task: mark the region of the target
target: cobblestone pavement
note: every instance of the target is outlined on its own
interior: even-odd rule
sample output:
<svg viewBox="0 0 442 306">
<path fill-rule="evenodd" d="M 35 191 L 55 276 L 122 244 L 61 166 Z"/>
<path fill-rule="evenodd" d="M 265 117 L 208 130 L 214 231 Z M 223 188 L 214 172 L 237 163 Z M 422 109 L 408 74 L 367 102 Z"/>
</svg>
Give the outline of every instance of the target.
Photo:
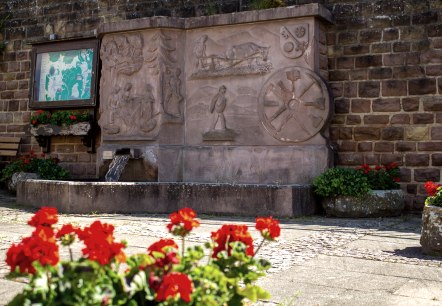
<svg viewBox="0 0 442 306">
<path fill-rule="evenodd" d="M 282 234 L 277 242 L 265 244 L 258 255 L 269 259 L 272 263 L 272 268 L 260 284 L 272 293 L 272 299 L 264 304 L 275 305 L 442 305 L 442 259 L 423 255 L 420 249 L 419 241 L 421 224 L 420 216 L 405 216 L 397 218 L 373 219 L 337 219 L 315 216 L 311 217 L 281 220 Z M 70 222 L 81 225 L 86 225 L 98 219 L 115 225 L 117 238 L 128 240 L 127 253 L 143 252 L 149 244 L 162 237 L 171 237 L 165 226 L 168 220 L 166 215 L 124 215 L 104 214 L 96 215 L 92 213 L 88 215 L 61 215 L 60 224 Z M 16 206 L 14 197 L 0 191 L 0 291 L 0 296 L 6 297 L 1 301 L 8 301 L 23 285 L 3 279 L 9 270 L 4 262 L 5 253 L 11 243 L 19 241 L 23 236 L 29 235 L 32 229 L 25 224 L 35 210 Z M 260 242 L 259 233 L 254 230 L 254 219 L 229 217 L 200 216 L 202 226 L 189 236 L 189 244 L 207 242 L 211 233 L 225 223 L 241 223 L 249 226 L 257 244 Z M 74 253 L 81 252 L 78 245 Z M 62 256 L 68 255 L 62 251 Z"/>
</svg>

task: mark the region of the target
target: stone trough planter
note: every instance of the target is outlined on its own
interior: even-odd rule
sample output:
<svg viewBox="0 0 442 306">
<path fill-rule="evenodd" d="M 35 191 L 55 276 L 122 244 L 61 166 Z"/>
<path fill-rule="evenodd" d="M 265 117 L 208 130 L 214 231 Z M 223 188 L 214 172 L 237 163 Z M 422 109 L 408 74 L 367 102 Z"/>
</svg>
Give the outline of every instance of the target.
<svg viewBox="0 0 442 306">
<path fill-rule="evenodd" d="M 61 126 L 49 124 L 44 124 L 35 126 L 31 126 L 31 130 L 30 131 L 31 135 L 36 136 L 44 136 L 67 135 L 76 135 L 83 136 L 87 135 L 91 129 L 91 124 L 88 122 L 81 122 L 67 126 Z"/>
<path fill-rule="evenodd" d="M 355 218 L 374 217 L 389 217 L 401 215 L 405 204 L 405 193 L 401 190 L 374 190 L 362 197 L 340 196 L 332 198 L 327 198 L 322 201 L 322 204 L 326 212 L 327 216 Z"/>
<path fill-rule="evenodd" d="M 87 147 L 87 152 L 92 153 L 94 150 L 94 141 L 95 137 L 92 124 L 89 122 L 81 122 L 70 125 L 65 125 L 61 126 L 50 124 L 43 124 L 35 126 L 31 126 L 30 131 L 31 135 L 35 137 L 40 146 L 43 148 L 43 152 L 49 152 L 50 144 L 50 140 L 51 136 L 68 135 L 81 136 L 83 144 Z"/>
<path fill-rule="evenodd" d="M 430 255 L 437 255 L 442 256 L 442 207 L 433 206 L 429 205 L 424 207 L 422 218 L 422 230 L 421 234 L 420 243 L 422 246 L 422 253 Z"/>
</svg>

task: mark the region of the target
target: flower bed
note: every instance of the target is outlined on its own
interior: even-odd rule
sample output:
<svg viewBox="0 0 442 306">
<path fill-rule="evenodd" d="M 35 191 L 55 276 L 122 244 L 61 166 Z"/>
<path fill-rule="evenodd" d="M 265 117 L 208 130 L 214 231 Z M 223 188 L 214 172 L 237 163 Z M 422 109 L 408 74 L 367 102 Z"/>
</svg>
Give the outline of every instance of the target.
<svg viewBox="0 0 442 306">
<path fill-rule="evenodd" d="M 181 238 L 181 253 L 176 242 L 172 239 L 161 239 L 148 247 L 145 253 L 128 256 L 124 253 L 125 241 L 117 242 L 113 235 L 114 229 L 112 225 L 96 221 L 83 229 L 67 223 L 60 228 L 55 228 L 58 221 L 56 208 L 43 207 L 27 223 L 35 228 L 34 232 L 17 244 L 13 244 L 7 252 L 6 262 L 11 267 L 11 276 L 24 275 L 29 276 L 29 283 L 22 292 L 11 301 L 8 305 L 26 305 L 30 304 L 53 305 L 241 305 L 245 302 L 268 298 L 269 294 L 254 283 L 271 266 L 268 261 L 256 258 L 257 252 L 265 241 L 272 241 L 280 235 L 279 221 L 270 218 L 256 218 L 256 227 L 261 233 L 263 241 L 255 252 L 251 236 L 246 225 L 225 224 L 211 235 L 211 241 L 202 246 L 185 247 L 185 238 L 192 230 L 200 225 L 193 210 L 186 208 L 170 215 L 170 222 L 167 227 L 172 234 Z M 70 247 L 77 239 L 83 243 L 82 256 L 74 260 Z M 69 248 L 70 260 L 60 261 L 59 246 Z"/>
</svg>

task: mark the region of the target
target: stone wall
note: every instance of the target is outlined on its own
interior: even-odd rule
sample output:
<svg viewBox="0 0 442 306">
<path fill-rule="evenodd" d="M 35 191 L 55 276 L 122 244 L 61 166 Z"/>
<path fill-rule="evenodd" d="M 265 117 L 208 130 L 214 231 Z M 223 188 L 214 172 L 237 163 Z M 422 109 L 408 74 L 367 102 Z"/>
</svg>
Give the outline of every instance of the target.
<svg viewBox="0 0 442 306">
<path fill-rule="evenodd" d="M 442 162 L 442 73 L 442 1 L 406 0 L 392 0 L 390 1 L 347 1 L 328 5 L 335 17 L 336 25 L 328 34 L 329 79 L 335 101 L 335 115 L 332 122 L 331 139 L 337 146 L 338 155 L 337 164 L 347 166 L 357 166 L 363 163 L 374 164 L 384 164 L 397 161 L 401 166 L 401 179 L 407 192 L 414 197 L 409 197 L 408 209 L 421 209 L 424 202 L 422 183 L 428 180 L 441 181 L 440 173 Z"/>
<path fill-rule="evenodd" d="M 408 203 L 408 210 L 422 209 L 423 201 L 423 182 L 429 179 L 439 181 L 442 162 L 442 58 L 442 4 L 440 0 L 288 0 L 287 4 L 292 5 L 318 2 L 325 5 L 335 16 L 335 25 L 328 28 L 327 40 L 330 84 L 334 97 L 335 114 L 331 127 L 331 138 L 336 145 L 337 165 L 356 166 L 363 163 L 376 164 L 395 161 L 401 164 L 403 186 L 411 196 Z M 0 59 L 0 134 L 23 136 L 22 152 L 38 148 L 36 141 L 27 135 L 30 113 L 27 106 L 29 89 L 30 65 L 30 42 L 45 39 L 54 32 L 60 38 L 94 36 L 94 30 L 100 23 L 160 15 L 183 17 L 232 12 L 249 9 L 250 1 L 245 0 L 227 1 L 216 0 L 212 1 L 82 0 L 7 0 L 0 3 L 0 17 L 9 16 L 3 37 L 8 43 L 7 48 Z M 78 139 L 73 136 L 53 139 L 52 153 L 79 176 L 92 176 L 85 173 L 95 161 L 95 156 L 84 152 Z"/>
</svg>

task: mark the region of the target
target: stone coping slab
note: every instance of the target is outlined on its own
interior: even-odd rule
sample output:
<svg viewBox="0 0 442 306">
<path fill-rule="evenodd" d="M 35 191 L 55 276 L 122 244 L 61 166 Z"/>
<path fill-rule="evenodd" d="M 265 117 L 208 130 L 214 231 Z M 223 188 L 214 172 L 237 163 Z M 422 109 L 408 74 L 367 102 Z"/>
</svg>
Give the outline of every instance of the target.
<svg viewBox="0 0 442 306">
<path fill-rule="evenodd" d="M 261 10 L 248 11 L 232 13 L 197 17 L 183 18 L 160 16 L 129 20 L 118 22 L 101 24 L 97 29 L 97 36 L 100 37 L 107 33 L 112 33 L 126 31 L 133 31 L 148 28 L 165 28 L 188 29 L 193 29 L 206 27 L 228 25 L 248 23 L 254 23 L 263 21 L 287 19 L 288 18 L 298 18 L 314 16 L 332 24 L 333 20 L 332 14 L 323 5 L 316 3 L 310 4 L 300 5 Z"/>
<path fill-rule="evenodd" d="M 202 213 L 221 215 L 231 215 L 246 216 L 269 215 L 281 217 L 287 217 L 311 215 L 316 212 L 316 205 L 310 186 L 304 185 L 279 186 L 275 185 L 247 185 L 188 183 L 128 183 L 52 181 L 44 180 L 28 180 L 17 183 L 17 203 L 27 206 L 38 207 L 50 204 L 56 207 L 60 212 L 73 213 L 112 213 L 116 212 L 125 213 L 169 213 L 186 206 Z"/>
</svg>

